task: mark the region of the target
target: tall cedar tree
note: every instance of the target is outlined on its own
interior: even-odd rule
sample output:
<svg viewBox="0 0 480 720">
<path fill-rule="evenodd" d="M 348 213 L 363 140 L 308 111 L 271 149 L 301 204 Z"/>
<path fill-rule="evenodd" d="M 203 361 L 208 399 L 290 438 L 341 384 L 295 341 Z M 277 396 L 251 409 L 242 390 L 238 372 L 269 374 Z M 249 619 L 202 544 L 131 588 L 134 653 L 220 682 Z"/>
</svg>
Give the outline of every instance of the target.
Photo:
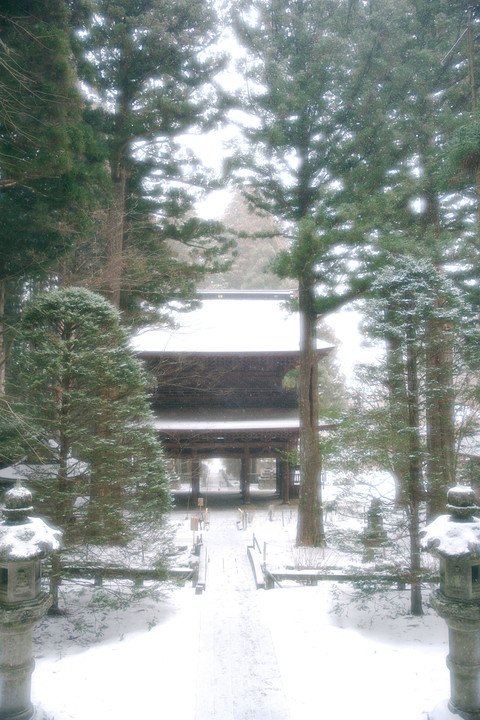
<svg viewBox="0 0 480 720">
<path fill-rule="evenodd" d="M 276 270 L 281 277 L 295 278 L 298 284 L 301 319 L 300 402 L 302 483 L 299 508 L 297 544 L 318 546 L 324 543 L 323 518 L 319 478 L 321 466 L 318 432 L 318 372 L 316 352 L 316 322 L 319 315 L 351 297 L 363 283 L 363 277 L 353 278 L 348 291 L 338 285 L 338 276 L 347 274 L 357 244 L 364 242 L 364 220 L 359 212 L 355 218 L 355 185 L 368 173 L 369 167 L 358 140 L 356 144 L 351 139 L 360 133 L 376 106 L 369 97 L 372 80 L 369 73 L 378 33 L 372 23 L 368 7 L 323 0 L 259 0 L 239 11 L 236 23 L 238 36 L 249 52 L 246 71 L 249 81 L 249 94 L 243 98 L 243 106 L 255 119 L 245 134 L 252 152 L 240 160 L 242 175 L 252 190 L 248 195 L 250 202 L 276 216 L 291 239 L 291 250 L 279 254 Z M 369 152 L 381 145 L 381 136 L 372 132 L 372 142 L 366 146 Z"/>
<path fill-rule="evenodd" d="M 458 289 L 430 261 L 404 256 L 391 260 L 391 265 L 385 268 L 373 284 L 370 297 L 364 307 L 368 321 L 365 327 L 368 336 L 385 344 L 385 354 L 383 360 L 361 370 L 353 407 L 335 433 L 334 439 L 341 467 L 350 466 L 355 473 L 380 469 L 389 472 L 395 480 L 397 505 L 402 508 L 409 539 L 410 570 L 413 581 L 411 585 L 411 612 L 418 615 L 422 612 L 419 532 L 429 491 L 427 458 L 430 451 L 426 430 L 427 422 L 428 396 L 434 392 L 444 393 L 443 383 L 434 385 L 428 367 L 432 341 L 431 332 L 432 321 L 448 326 L 449 332 L 435 339 L 449 347 L 455 347 L 454 372 L 456 377 L 471 376 L 478 344 L 478 329 L 467 304 Z M 458 430 L 456 439 L 458 444 L 467 427 Z"/>
<path fill-rule="evenodd" d="M 468 73 L 465 65 L 449 54 L 467 19 L 452 3 L 404 0 L 390 16 L 390 22 L 385 25 L 383 51 L 379 64 L 383 62 L 382 81 L 375 88 L 376 102 L 382 118 L 383 160 L 389 169 L 369 197 L 362 198 L 363 213 L 377 226 L 370 229 L 376 252 L 373 259 L 365 258 L 372 274 L 381 274 L 393 256 L 410 258 L 433 263 L 440 272 L 447 265 L 455 269 L 456 280 L 464 289 L 472 266 L 465 256 L 465 247 L 471 246 L 467 254 L 471 260 L 478 252 L 472 249 L 469 223 L 473 205 L 454 192 L 448 157 L 449 144 L 466 111 L 470 114 L 470 94 Z M 444 340 L 454 335 L 442 312 L 443 297 L 437 295 L 438 313 L 428 315 L 426 382 L 424 392 L 427 438 L 428 505 L 432 516 L 444 511 L 447 488 L 454 482 L 454 443 L 453 348 Z"/>
<path fill-rule="evenodd" d="M 372 291 L 375 298 L 373 317 L 370 329 L 372 336 L 386 340 L 386 356 L 385 385 L 388 391 L 389 409 L 388 425 L 391 431 L 391 462 L 398 489 L 399 501 L 406 509 L 410 542 L 411 571 L 413 579 L 411 605 L 413 614 L 420 614 L 422 610 L 421 589 L 419 574 L 421 569 L 419 533 L 420 527 L 420 509 L 427 489 L 423 473 L 425 454 L 422 438 L 422 427 L 428 427 L 430 407 L 429 397 L 435 393 L 444 394 L 444 382 L 434 382 L 430 368 L 432 343 L 441 343 L 450 349 L 454 337 L 458 340 L 465 313 L 457 293 L 451 284 L 446 281 L 432 263 L 403 258 L 384 270 L 373 286 Z M 441 336 L 431 337 L 431 327 L 441 325 L 450 329 Z M 431 448 L 427 437 L 426 452 L 427 458 Z M 428 491 L 432 492 L 430 477 Z"/>
<path fill-rule="evenodd" d="M 142 522 L 161 522 L 162 515 L 170 506 L 161 450 L 154 431 L 146 393 L 146 381 L 140 364 L 128 347 L 128 339 L 121 325 L 119 312 L 102 297 L 82 288 L 69 288 L 36 296 L 25 312 L 15 348 L 15 369 L 9 388 L 21 430 L 25 449 L 35 458 L 42 458 L 58 468 L 55 479 L 43 478 L 37 467 L 32 476 L 40 506 L 44 514 L 64 530 L 67 540 L 78 543 L 125 545 Z M 75 522 L 74 503 L 77 497 L 88 498 L 86 522 Z M 74 480 L 69 470 L 73 457 L 83 470 Z"/>
<path fill-rule="evenodd" d="M 0 244 L 0 392 L 3 392 L 8 332 L 11 315 L 26 282 L 45 276 L 53 259 L 63 252 L 77 234 L 87 232 L 100 179 L 103 175 L 91 129 L 82 121 L 82 102 L 71 61 L 72 51 L 69 39 L 70 29 L 65 0 L 53 0 L 46 3 L 39 0 L 5 0 L 0 7 L 0 206 L 1 223 Z"/>
<path fill-rule="evenodd" d="M 192 207 L 200 188 L 208 187 L 208 179 L 190 154 L 180 148 L 177 141 L 182 135 L 211 127 L 218 121 L 221 100 L 212 80 L 224 62 L 210 49 L 214 39 L 215 16 L 207 0 L 124 0 L 120 3 L 109 0 L 95 0 L 79 5 L 89 11 L 78 36 L 79 71 L 90 107 L 89 116 L 92 125 L 105 139 L 108 151 L 108 165 L 113 187 L 113 197 L 106 222 L 101 275 L 97 286 L 113 304 L 134 317 L 142 300 L 156 306 L 173 297 L 189 297 L 197 280 L 208 270 L 223 266 L 223 254 L 231 244 L 222 237 L 219 224 L 196 218 Z M 179 242 L 190 250 L 191 257 L 181 261 L 172 248 Z"/>
</svg>

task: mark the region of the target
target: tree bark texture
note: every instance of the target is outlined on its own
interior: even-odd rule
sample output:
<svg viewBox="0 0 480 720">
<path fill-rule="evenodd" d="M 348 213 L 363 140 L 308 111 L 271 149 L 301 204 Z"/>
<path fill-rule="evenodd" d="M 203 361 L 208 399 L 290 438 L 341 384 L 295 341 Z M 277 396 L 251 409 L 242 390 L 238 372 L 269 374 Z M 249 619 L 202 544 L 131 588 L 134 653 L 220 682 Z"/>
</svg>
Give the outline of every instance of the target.
<svg viewBox="0 0 480 720">
<path fill-rule="evenodd" d="M 318 416 L 319 412 L 318 391 L 318 360 L 316 350 L 316 315 L 314 311 L 314 297 L 313 282 L 305 285 L 301 280 L 299 288 L 300 320 L 301 324 L 300 345 L 299 409 L 300 413 L 300 454 L 301 482 L 298 512 L 297 545 L 320 547 L 324 546 L 325 541 L 321 495 L 321 457 L 318 432 Z"/>
<path fill-rule="evenodd" d="M 428 321 L 426 355 L 427 379 L 426 415 L 427 439 L 428 514 L 431 519 L 445 512 L 447 490 L 455 484 L 455 448 L 452 335 L 450 324 L 440 320 L 432 319 Z"/>
<path fill-rule="evenodd" d="M 5 315 L 5 296 L 6 292 L 5 287 L 5 281 L 1 279 L 0 284 L 0 394 L 2 397 L 5 393 L 6 361 L 6 347 L 4 335 L 5 329 L 4 317 Z"/>
<path fill-rule="evenodd" d="M 114 191 L 112 202 L 108 216 L 106 256 L 104 282 L 105 286 L 104 294 L 116 308 L 120 309 L 122 283 L 125 225 L 127 174 L 125 154 L 128 150 L 129 142 L 128 121 L 132 99 L 128 85 L 124 82 L 119 89 L 118 102 L 110 162 L 110 174 L 112 179 Z M 125 57 L 119 62 L 122 68 L 125 64 Z"/>
<path fill-rule="evenodd" d="M 404 505 L 406 501 L 407 491 L 405 484 L 405 478 L 407 474 L 405 459 L 406 455 L 401 440 L 400 429 L 404 426 L 406 414 L 404 370 L 400 339 L 389 334 L 386 338 L 386 363 L 390 430 L 392 438 L 391 459 L 393 472 L 395 477 L 395 498 L 397 503 Z M 388 312 L 386 319 L 388 323 Z"/>
<path fill-rule="evenodd" d="M 120 309 L 120 302 L 122 281 L 123 261 L 124 229 L 126 178 L 126 171 L 120 168 L 114 179 L 114 196 L 108 216 L 106 255 L 104 274 L 104 295 L 116 308 Z"/>
<path fill-rule="evenodd" d="M 410 571 L 412 576 L 411 589 L 411 613 L 418 616 L 423 614 L 422 603 L 421 584 L 419 579 L 421 570 L 420 525 L 420 504 L 423 496 L 421 454 L 421 444 L 419 434 L 419 425 L 420 421 L 419 400 L 418 362 L 415 333 L 412 327 L 407 332 L 407 381 L 409 456 L 408 489 L 408 519 L 410 542 Z"/>
<path fill-rule="evenodd" d="M 405 327 L 405 343 L 396 334 L 391 332 L 387 337 L 387 379 L 392 440 L 392 466 L 397 482 L 396 499 L 405 509 L 408 524 L 411 583 L 410 610 L 413 615 L 423 615 L 420 577 L 421 567 L 421 560 L 419 534 L 420 530 L 420 506 L 423 496 L 421 445 L 419 432 L 420 418 L 420 408 L 418 366 L 418 351 L 414 326 Z M 394 308 L 390 308 L 385 317 L 387 324 L 393 321 Z"/>
</svg>

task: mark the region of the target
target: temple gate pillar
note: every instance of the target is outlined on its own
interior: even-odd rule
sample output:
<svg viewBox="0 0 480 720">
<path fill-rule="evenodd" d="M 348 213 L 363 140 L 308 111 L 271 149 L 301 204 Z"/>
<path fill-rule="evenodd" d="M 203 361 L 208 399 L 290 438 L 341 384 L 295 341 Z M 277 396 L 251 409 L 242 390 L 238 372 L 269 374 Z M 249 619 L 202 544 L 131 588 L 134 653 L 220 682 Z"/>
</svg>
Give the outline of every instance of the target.
<svg viewBox="0 0 480 720">
<path fill-rule="evenodd" d="M 276 492 L 281 499 L 283 497 L 282 492 L 282 479 L 281 460 L 277 457 L 275 460 L 275 468 L 276 488 Z"/>
<path fill-rule="evenodd" d="M 284 503 L 288 503 L 290 499 L 290 463 L 282 459 L 278 459 L 277 463 L 279 467 L 280 479 L 280 485 L 281 489 L 280 496 Z"/>
<path fill-rule="evenodd" d="M 246 446 L 243 452 L 243 456 L 241 460 L 241 464 L 240 483 L 242 498 L 244 502 L 250 502 L 250 488 L 251 466 L 250 448 Z"/>
<path fill-rule="evenodd" d="M 200 464 L 196 450 L 193 450 L 192 458 L 191 463 L 191 488 L 192 502 L 195 506 L 197 504 L 200 491 Z"/>
</svg>

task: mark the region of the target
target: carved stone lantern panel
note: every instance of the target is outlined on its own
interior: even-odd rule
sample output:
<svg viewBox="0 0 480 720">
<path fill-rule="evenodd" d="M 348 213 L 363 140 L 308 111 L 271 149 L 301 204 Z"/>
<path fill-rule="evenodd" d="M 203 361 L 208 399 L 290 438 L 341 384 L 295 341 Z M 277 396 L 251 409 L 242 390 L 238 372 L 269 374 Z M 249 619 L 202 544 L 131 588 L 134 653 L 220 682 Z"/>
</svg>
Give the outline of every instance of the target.
<svg viewBox="0 0 480 720">
<path fill-rule="evenodd" d="M 25 602 L 35 599 L 41 592 L 41 561 L 38 559 L 27 562 L 13 562 L 9 563 L 0 561 L 0 603 L 10 603 Z"/>
</svg>

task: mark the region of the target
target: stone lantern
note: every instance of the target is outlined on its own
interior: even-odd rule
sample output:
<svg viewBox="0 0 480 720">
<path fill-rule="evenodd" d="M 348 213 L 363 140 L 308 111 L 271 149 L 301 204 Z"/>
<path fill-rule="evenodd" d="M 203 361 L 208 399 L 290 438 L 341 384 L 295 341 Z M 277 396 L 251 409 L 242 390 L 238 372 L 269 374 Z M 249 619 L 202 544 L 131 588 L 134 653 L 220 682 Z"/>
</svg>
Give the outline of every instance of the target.
<svg viewBox="0 0 480 720">
<path fill-rule="evenodd" d="M 478 509 L 475 504 L 474 492 L 470 487 L 458 485 L 448 491 L 447 515 L 439 516 L 423 531 L 422 546 L 440 560 L 440 587 L 432 595 L 432 603 L 438 614 L 446 621 L 449 631 L 449 654 L 447 658 L 447 665 L 450 671 L 450 700 L 437 706 L 429 716 L 429 720 L 480 720 L 480 520 L 473 515 Z"/>
<path fill-rule="evenodd" d="M 52 528 L 42 520 L 30 516 L 32 509 L 32 494 L 24 487 L 18 484 L 5 493 L 4 519 L 0 523 L 0 720 L 28 720 L 33 717 L 34 711 L 30 700 L 31 690 L 31 677 L 34 665 L 33 659 L 32 636 L 33 626 L 47 613 L 52 601 L 50 594 L 42 592 L 41 585 L 42 559 L 48 554 L 60 549 L 61 532 Z"/>
<path fill-rule="evenodd" d="M 381 504 L 379 498 L 373 498 L 367 513 L 367 526 L 361 535 L 360 539 L 365 549 L 364 558 L 366 561 L 374 559 L 374 549 L 387 543 L 387 535 L 383 525 L 383 518 Z"/>
</svg>

